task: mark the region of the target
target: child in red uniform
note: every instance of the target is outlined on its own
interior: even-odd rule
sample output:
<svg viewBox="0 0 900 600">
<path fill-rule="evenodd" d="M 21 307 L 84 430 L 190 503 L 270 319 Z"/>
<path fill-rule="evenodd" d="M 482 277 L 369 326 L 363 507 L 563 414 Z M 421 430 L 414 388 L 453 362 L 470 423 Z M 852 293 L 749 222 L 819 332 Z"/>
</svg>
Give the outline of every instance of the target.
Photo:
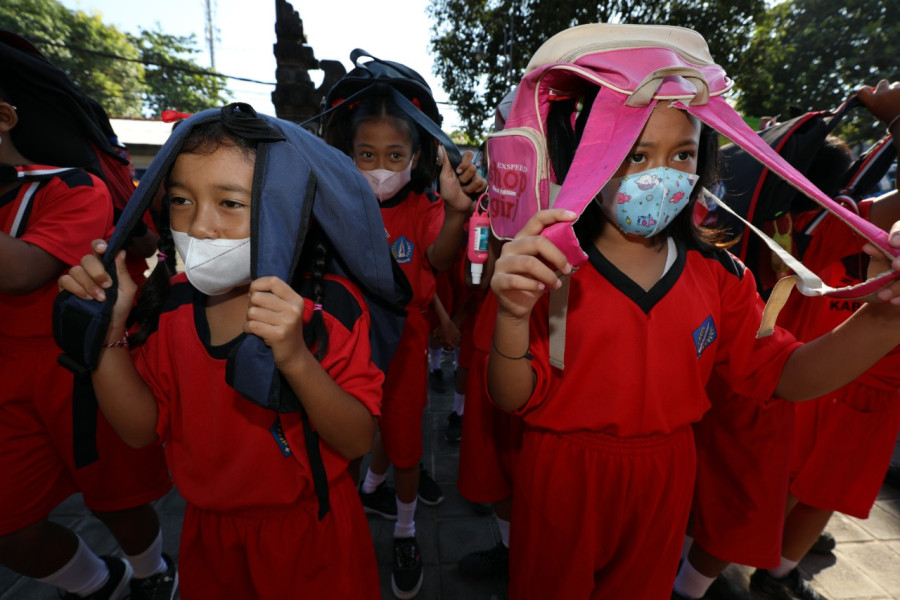
<svg viewBox="0 0 900 600">
<path fill-rule="evenodd" d="M 378 576 L 371 536 L 354 485 L 346 470 L 348 460 L 363 455 L 370 447 L 379 410 L 382 374 L 371 361 L 367 307 L 356 287 L 343 278 L 324 274 L 329 249 L 314 223 L 304 243 L 294 287 L 273 276 L 250 281 L 251 205 L 259 200 L 253 196 L 256 144 L 242 132 L 261 119 L 241 111 L 236 126 L 227 125 L 225 117 L 192 126 L 167 177 L 160 232 L 162 252 L 167 255 L 144 286 L 135 312 L 139 327 L 128 340 L 125 323 L 135 290 L 125 267 L 123 251 L 117 256 L 118 294 L 104 349 L 92 377 L 100 405 L 123 439 L 135 448 L 163 442 L 176 485 L 187 502 L 179 556 L 183 598 L 281 598 L 292 594 L 306 597 L 379 598 Z M 261 337 L 270 348 L 277 369 L 300 403 L 320 438 L 331 510 L 319 517 L 313 481 L 314 466 L 304 450 L 304 429 L 299 412 L 277 413 L 249 401 L 226 384 L 226 357 L 247 333 Z M 103 301 L 110 280 L 98 259 L 106 245 L 95 241 L 93 254 L 59 280 L 63 288 L 82 297 Z M 187 270 L 169 279 L 167 267 L 177 246 Z"/>
<path fill-rule="evenodd" d="M 782 539 L 780 564 L 768 570 L 758 569 L 751 577 L 750 588 L 764 597 L 778 598 L 788 591 L 805 600 L 819 600 L 823 598 L 799 577 L 797 565 L 817 541 L 834 510 L 861 519 L 867 518 L 884 480 L 900 427 L 900 351 L 896 349 L 853 382 L 820 398 L 796 406 L 790 474 L 789 495 Z M 861 279 L 861 241 L 857 235 L 830 214 L 820 219 L 822 210 L 808 210 L 794 217 L 795 229 L 809 235 L 810 243 L 803 256 L 804 262 L 834 285 L 846 285 Z M 861 309 L 859 303 L 792 296 L 779 318 L 780 323 L 802 340 L 809 340 L 842 323 Z M 874 116 L 889 126 L 895 147 L 900 148 L 900 84 L 881 80 L 875 88 L 861 88 L 857 96 Z M 900 216 L 900 184 L 897 189 L 872 200 L 864 200 L 859 204 L 860 214 L 886 229 Z"/>
<path fill-rule="evenodd" d="M 369 468 L 359 491 L 368 510 L 397 520 L 394 530 L 394 560 L 392 587 L 397 598 L 412 598 L 422 585 L 422 565 L 415 534 L 414 517 L 419 489 L 423 410 L 427 402 L 428 310 L 436 289 L 434 272 L 450 269 L 463 241 L 463 227 L 474 205 L 467 194 L 483 192 L 486 184 L 471 161 L 473 153 L 467 152 L 455 173 L 441 146 L 385 93 L 377 88 L 364 95 L 348 111 L 328 120 L 323 131 L 325 140 L 350 155 L 375 192 L 379 202 L 392 254 L 409 281 L 413 291 L 401 340 L 386 374 L 382 414 Z M 384 484 L 387 469 L 393 463 L 397 500 Z M 441 197 L 437 196 L 430 187 L 439 175 Z"/>
<path fill-rule="evenodd" d="M 576 214 L 555 208 L 537 213 L 503 249 L 490 284 L 500 306 L 487 368 L 488 388 L 493 402 L 522 416 L 526 427 L 515 476 L 510 555 L 510 596 L 519 599 L 556 597 L 661 599 L 670 596 L 694 489 L 695 456 L 690 424 L 698 420 L 709 406 L 704 389 L 713 372 L 744 396 L 765 400 L 774 394 L 793 401 L 818 396 L 851 380 L 900 342 L 900 284 L 881 291 L 880 298 L 895 301 L 865 306 L 840 329 L 804 346 L 783 329 L 764 339 L 755 339 L 763 308 L 752 275 L 719 245 L 713 234 L 694 225 L 691 210 L 701 188 L 715 182 L 717 134 L 679 108 L 660 101 L 612 181 L 621 186 L 605 188 L 579 218 L 574 230 L 590 260 L 576 272 L 541 230 L 554 223 L 575 221 Z M 677 178 L 692 187 L 688 202 L 675 202 L 674 184 L 663 190 L 657 222 L 673 219 L 659 234 L 619 215 L 621 194 L 629 195 L 637 173 Z M 566 176 L 579 132 L 572 132 L 572 105 L 561 101 L 549 110 L 548 153 L 559 180 Z M 564 372 L 549 364 L 548 290 L 561 287 L 560 276 L 569 278 Z M 896 225 L 892 243 L 900 247 L 900 224 Z"/>
<path fill-rule="evenodd" d="M 22 156 L 16 142 L 29 134 L 37 117 L 29 99 L 14 88 L 0 91 L 0 161 L 11 176 L 0 182 L 0 381 L 0 429 L 0 565 L 67 591 L 66 598 L 122 598 L 130 592 L 134 598 L 143 598 L 143 587 L 165 585 L 171 595 L 175 593 L 174 568 L 163 556 L 161 532 L 157 515 L 150 502 L 164 496 L 172 487 L 160 448 L 137 451 L 124 445 L 103 417 L 97 419 L 96 442 L 99 459 L 77 469 L 73 448 L 73 375 L 55 361 L 59 351 L 51 332 L 51 315 L 59 275 L 89 250 L 90 239 L 105 236 L 112 224 L 113 208 L 107 187 L 96 177 L 78 169 L 64 169 L 40 165 L 41 156 Z M 47 519 L 59 502 L 80 491 L 87 507 L 110 529 L 128 559 L 95 555 L 76 533 Z"/>
</svg>

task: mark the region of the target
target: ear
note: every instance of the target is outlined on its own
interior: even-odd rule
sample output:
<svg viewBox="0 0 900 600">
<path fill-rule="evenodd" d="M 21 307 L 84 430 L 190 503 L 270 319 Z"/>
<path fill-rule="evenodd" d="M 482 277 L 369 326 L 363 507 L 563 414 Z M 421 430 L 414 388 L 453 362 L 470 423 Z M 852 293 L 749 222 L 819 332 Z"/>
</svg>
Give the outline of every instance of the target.
<svg viewBox="0 0 900 600">
<path fill-rule="evenodd" d="M 18 115 L 15 108 L 7 102 L 0 101 L 0 133 L 6 133 L 13 129 L 18 122 Z"/>
</svg>

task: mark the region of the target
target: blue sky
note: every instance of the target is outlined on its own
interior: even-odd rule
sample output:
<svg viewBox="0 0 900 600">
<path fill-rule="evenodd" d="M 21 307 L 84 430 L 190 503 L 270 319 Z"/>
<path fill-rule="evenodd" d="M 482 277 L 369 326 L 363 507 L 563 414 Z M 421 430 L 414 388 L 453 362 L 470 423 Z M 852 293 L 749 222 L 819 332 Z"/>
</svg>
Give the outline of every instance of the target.
<svg viewBox="0 0 900 600">
<path fill-rule="evenodd" d="M 308 44 L 313 48 L 316 58 L 340 60 L 349 70 L 352 66 L 349 60 L 350 51 L 359 47 L 380 58 L 398 61 L 411 67 L 425 76 L 438 102 L 448 99 L 432 72 L 432 59 L 428 54 L 430 23 L 426 11 L 428 0 L 294 0 L 291 4 L 302 20 Z M 275 83 L 275 60 L 271 49 L 274 43 L 275 0 L 213 0 L 218 40 L 215 47 L 216 68 L 222 74 Z M 91 13 L 100 13 L 103 22 L 135 34 L 139 28 L 156 29 L 175 35 L 194 34 L 204 52 L 194 57 L 203 67 L 210 64 L 204 32 L 205 16 L 205 0 L 152 0 L 138 3 L 131 0 L 60 0 L 65 7 Z M 262 113 L 275 114 L 269 96 L 274 86 L 249 83 L 231 79 L 228 84 L 237 100 L 248 102 Z M 441 105 L 445 129 L 458 127 L 458 116 L 446 105 Z"/>
</svg>

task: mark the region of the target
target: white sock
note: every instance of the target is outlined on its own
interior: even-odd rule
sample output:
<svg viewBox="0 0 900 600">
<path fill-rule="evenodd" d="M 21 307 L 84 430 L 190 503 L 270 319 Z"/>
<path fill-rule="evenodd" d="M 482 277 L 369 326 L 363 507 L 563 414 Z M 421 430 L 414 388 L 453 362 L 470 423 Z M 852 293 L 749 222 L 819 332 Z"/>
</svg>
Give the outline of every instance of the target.
<svg viewBox="0 0 900 600">
<path fill-rule="evenodd" d="M 464 412 L 465 394 L 463 393 L 455 392 L 454 397 L 453 412 L 461 416 Z"/>
<path fill-rule="evenodd" d="M 397 499 L 398 518 L 394 528 L 394 538 L 403 538 L 415 536 L 415 522 L 414 518 L 417 505 L 417 498 L 410 503 L 404 503 Z"/>
<path fill-rule="evenodd" d="M 700 573 L 692 566 L 687 559 L 682 564 L 677 575 L 674 585 L 674 591 L 686 597 L 696 599 L 702 598 L 715 579 L 714 577 L 708 577 Z"/>
<path fill-rule="evenodd" d="M 144 579 L 167 571 L 167 565 L 162 556 L 163 540 L 161 530 L 154 540 L 145 551 L 137 555 L 124 555 L 132 566 L 134 572 L 133 577 L 139 579 Z"/>
<path fill-rule="evenodd" d="M 768 572 L 773 578 L 780 579 L 786 576 L 798 565 L 798 561 L 792 561 L 782 556 L 779 566 L 774 569 L 769 569 Z"/>
<path fill-rule="evenodd" d="M 367 493 L 372 493 L 386 478 L 386 473 L 380 474 L 374 473 L 370 467 L 367 471 L 362 487 L 362 492 Z"/>
<path fill-rule="evenodd" d="M 505 547 L 509 548 L 510 521 L 499 518 L 495 515 L 495 520 L 497 524 L 499 531 L 502 543 Z"/>
<path fill-rule="evenodd" d="M 429 367 L 431 371 L 441 370 L 442 356 L 442 349 L 429 349 Z"/>
<path fill-rule="evenodd" d="M 681 557 L 682 561 L 686 561 L 688 557 L 689 552 L 693 542 L 693 537 L 686 535 L 684 539 L 682 548 Z"/>
<path fill-rule="evenodd" d="M 110 574 L 105 562 L 90 550 L 79 536 L 76 552 L 67 564 L 53 574 L 36 580 L 62 589 L 80 596 L 86 596 L 101 589 L 109 579 Z"/>
</svg>

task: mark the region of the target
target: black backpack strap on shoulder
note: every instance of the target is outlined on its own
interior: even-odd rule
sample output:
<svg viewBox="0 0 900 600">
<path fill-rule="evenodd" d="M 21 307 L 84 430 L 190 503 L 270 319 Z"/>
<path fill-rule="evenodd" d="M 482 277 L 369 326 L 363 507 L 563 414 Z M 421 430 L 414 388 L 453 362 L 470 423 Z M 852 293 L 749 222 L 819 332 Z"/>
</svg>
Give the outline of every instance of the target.
<svg viewBox="0 0 900 600">
<path fill-rule="evenodd" d="M 328 478 L 321 455 L 318 434 L 312 428 L 305 410 L 301 410 L 301 414 L 304 436 L 305 447 L 311 470 L 312 477 L 319 508 L 317 517 L 321 522 L 330 510 L 329 487 Z"/>
</svg>

